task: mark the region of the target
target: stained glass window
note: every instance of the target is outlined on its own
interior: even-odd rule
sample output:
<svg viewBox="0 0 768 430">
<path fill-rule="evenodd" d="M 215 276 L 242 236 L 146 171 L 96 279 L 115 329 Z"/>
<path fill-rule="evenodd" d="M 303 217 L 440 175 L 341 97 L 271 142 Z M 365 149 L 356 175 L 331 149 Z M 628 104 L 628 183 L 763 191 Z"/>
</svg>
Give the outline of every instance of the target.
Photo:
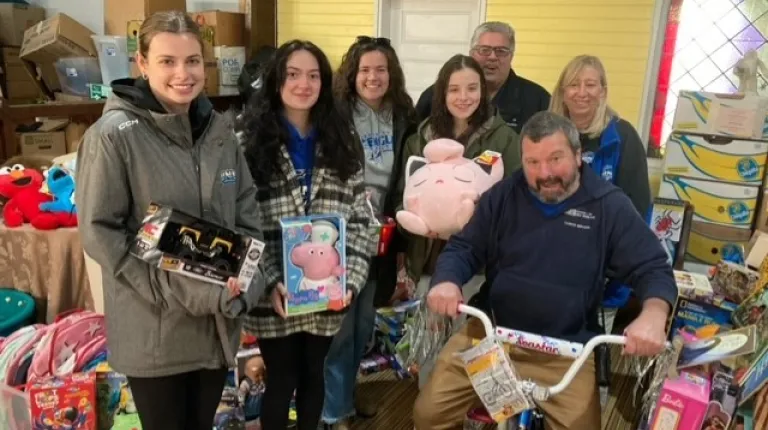
<svg viewBox="0 0 768 430">
<path fill-rule="evenodd" d="M 760 58 L 768 64 L 768 49 L 761 49 L 767 44 L 768 26 L 768 2 L 764 0 L 672 0 L 667 22 L 655 98 L 650 136 L 649 155 L 663 155 L 663 144 L 670 133 L 677 101 L 677 95 L 680 90 L 700 90 L 729 93 L 737 90 L 738 80 L 733 73 L 733 65 L 750 49 L 757 50 Z M 767 77 L 759 76 L 759 87 L 764 90 L 768 85 Z"/>
</svg>

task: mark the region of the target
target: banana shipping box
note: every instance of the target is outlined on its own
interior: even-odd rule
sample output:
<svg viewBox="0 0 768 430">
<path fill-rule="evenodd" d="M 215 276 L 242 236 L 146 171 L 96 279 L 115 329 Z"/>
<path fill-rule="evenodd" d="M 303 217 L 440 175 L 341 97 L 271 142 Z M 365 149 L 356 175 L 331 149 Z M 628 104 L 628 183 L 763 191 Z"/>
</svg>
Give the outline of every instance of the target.
<svg viewBox="0 0 768 430">
<path fill-rule="evenodd" d="M 680 91 L 673 123 L 673 130 L 686 133 L 703 134 L 750 139 L 768 139 L 768 98 L 754 95 L 736 94 L 721 94 L 698 91 Z"/>
<path fill-rule="evenodd" d="M 751 231 L 748 229 L 718 225 L 704 222 L 697 222 L 692 223 L 686 254 L 686 260 L 697 263 L 711 265 L 715 265 L 721 260 L 736 262 L 745 260 L 745 249 L 748 245 L 751 238 Z"/>
<path fill-rule="evenodd" d="M 673 132 L 667 140 L 663 174 L 681 175 L 685 177 L 756 185 L 760 185 L 763 179 L 765 163 L 768 156 L 768 142 L 743 140 L 721 137 L 692 135 Z"/>
<path fill-rule="evenodd" d="M 760 186 L 735 184 L 690 178 L 676 175 L 663 175 L 658 197 L 691 202 L 694 207 L 694 221 L 705 222 L 741 228 L 750 231 L 756 213 L 758 196 L 760 192 Z"/>
</svg>

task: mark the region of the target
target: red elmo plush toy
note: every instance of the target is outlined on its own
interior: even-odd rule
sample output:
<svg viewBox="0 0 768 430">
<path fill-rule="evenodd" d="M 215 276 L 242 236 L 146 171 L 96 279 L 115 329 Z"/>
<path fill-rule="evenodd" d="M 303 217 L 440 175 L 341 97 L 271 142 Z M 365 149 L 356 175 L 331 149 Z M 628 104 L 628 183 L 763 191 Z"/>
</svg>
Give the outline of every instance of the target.
<svg viewBox="0 0 768 430">
<path fill-rule="evenodd" d="M 27 222 L 38 229 L 49 230 L 61 227 L 72 227 L 77 226 L 77 218 L 75 214 L 64 213 L 44 212 L 40 211 L 40 204 L 52 201 L 54 197 L 40 192 L 44 179 L 40 171 L 33 169 L 26 169 L 20 163 L 12 166 L 0 168 L 0 195 L 8 199 L 3 208 L 4 223 L 9 227 L 18 227 Z"/>
</svg>

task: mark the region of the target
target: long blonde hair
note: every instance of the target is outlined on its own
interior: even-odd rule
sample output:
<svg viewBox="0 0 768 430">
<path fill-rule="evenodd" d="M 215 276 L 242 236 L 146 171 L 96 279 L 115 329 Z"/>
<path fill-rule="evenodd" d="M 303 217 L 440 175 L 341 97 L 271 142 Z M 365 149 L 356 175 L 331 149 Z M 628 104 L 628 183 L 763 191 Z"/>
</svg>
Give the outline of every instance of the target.
<svg viewBox="0 0 768 430">
<path fill-rule="evenodd" d="M 591 138 L 599 137 L 614 117 L 618 118 L 618 113 L 607 104 L 607 79 L 605 69 L 602 63 L 598 57 L 589 55 L 579 55 L 571 60 L 565 67 L 560 75 L 558 80 L 552 93 L 549 109 L 551 111 L 569 118 L 571 118 L 564 100 L 564 93 L 566 86 L 576 80 L 579 74 L 584 68 L 589 67 L 594 68 L 598 73 L 600 77 L 600 84 L 603 88 L 605 92 L 605 96 L 601 100 L 594 116 L 588 127 L 580 132 L 586 134 Z"/>
</svg>

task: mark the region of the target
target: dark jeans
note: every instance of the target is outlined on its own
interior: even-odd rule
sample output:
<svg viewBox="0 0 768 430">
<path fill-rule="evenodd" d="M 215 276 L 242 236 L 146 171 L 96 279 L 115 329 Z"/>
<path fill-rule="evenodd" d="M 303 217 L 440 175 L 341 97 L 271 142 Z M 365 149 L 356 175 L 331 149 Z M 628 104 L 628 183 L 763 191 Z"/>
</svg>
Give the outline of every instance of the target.
<svg viewBox="0 0 768 430">
<path fill-rule="evenodd" d="M 324 369 L 325 359 L 333 338 L 324 336 L 318 336 L 307 333 L 297 333 L 286 337 L 269 339 L 265 338 L 259 339 L 259 345 L 266 369 L 266 387 L 261 406 L 261 423 L 264 430 L 285 430 L 288 426 L 288 420 L 290 403 L 295 390 L 296 398 L 297 426 L 299 430 L 317 430 L 324 402 Z"/>
<path fill-rule="evenodd" d="M 326 390 L 324 407 L 322 415 L 323 422 L 333 424 L 345 418 L 355 415 L 354 396 L 357 376 L 366 346 L 372 335 L 374 329 L 376 313 L 374 305 L 374 299 L 376 291 L 376 282 L 369 282 L 355 299 L 343 321 L 340 329 L 334 338 L 327 358 L 325 374 Z"/>
<path fill-rule="evenodd" d="M 207 369 L 164 377 L 148 378 L 141 378 L 129 377 L 128 380 L 143 430 L 208 430 L 212 428 L 215 414 L 220 401 L 227 374 L 227 369 L 206 370 Z"/>
</svg>

